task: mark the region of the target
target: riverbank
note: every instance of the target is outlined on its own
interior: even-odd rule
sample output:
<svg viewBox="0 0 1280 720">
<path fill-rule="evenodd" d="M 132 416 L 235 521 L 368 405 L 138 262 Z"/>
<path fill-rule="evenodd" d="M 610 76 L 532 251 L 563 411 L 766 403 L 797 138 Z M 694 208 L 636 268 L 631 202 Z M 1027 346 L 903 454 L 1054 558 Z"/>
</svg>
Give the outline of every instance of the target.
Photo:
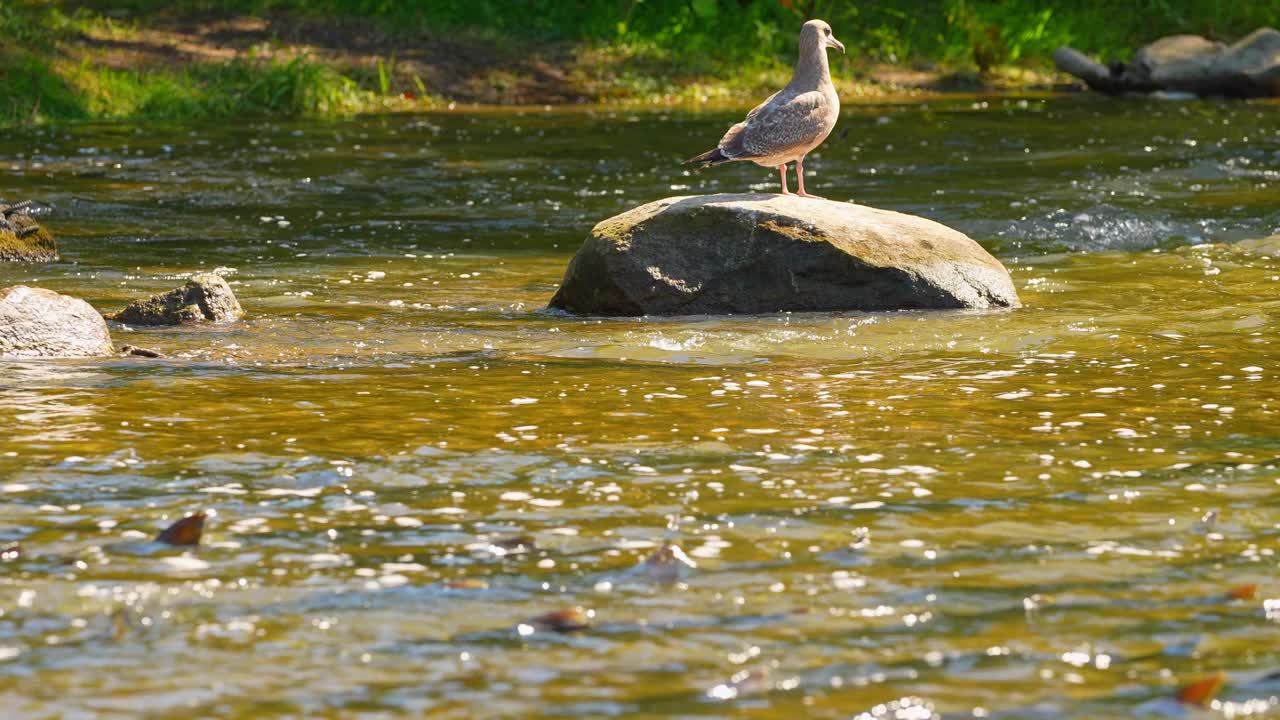
<svg viewBox="0 0 1280 720">
<path fill-rule="evenodd" d="M 565 32 L 484 24 L 463 14 L 435 17 L 437 5 L 415 10 L 359 10 L 340 4 L 321 12 L 307 4 L 238 2 L 157 4 L 136 0 L 109 5 L 21 0 L 0 7 L 0 86 L 0 126 L 88 120 L 181 120 L 246 116 L 338 116 L 371 112 L 432 109 L 455 103 L 501 105 L 617 104 L 652 105 L 750 104 L 772 92 L 789 76 L 792 39 L 776 30 L 753 41 L 750 34 L 785 25 L 788 18 L 765 18 L 749 31 L 724 17 L 724 46 L 708 45 L 705 28 L 676 37 L 619 26 L 614 35 L 570 28 L 566 19 L 555 20 Z M 1077 87 L 1073 80 L 1052 70 L 1045 50 L 1072 37 L 1067 21 L 1050 27 L 1050 15 L 976 20 L 977 9 L 940 18 L 956 37 L 906 21 L 902 26 L 847 24 L 850 55 L 833 57 L 833 69 L 845 100 L 957 92 L 1057 90 Z M 1093 44 L 1095 50 L 1117 44 L 1121 35 L 1109 35 Z M 1003 35 L 988 37 L 997 19 Z"/>
<path fill-rule="evenodd" d="M 394 32 L 376 18 L 341 18 L 279 13 L 265 17 L 246 15 L 165 15 L 129 20 L 81 9 L 69 14 L 49 5 L 20 5 L 0 10 L 0 31 L 15 42 L 0 51 L 0 123 L 10 126 L 50 122 L 113 119 L 192 119 L 251 114 L 318 116 L 394 110 L 430 109 L 454 103 L 506 105 L 616 104 L 669 105 L 747 102 L 770 93 L 787 78 L 789 68 L 782 62 L 757 62 L 737 72 L 712 66 L 690 71 L 632 47 L 559 42 L 535 44 L 507 39 L 500 43 L 472 34 L 443 36 L 426 31 Z M 983 75 L 969 70 L 926 63 L 909 66 L 836 59 L 841 92 L 847 98 L 992 89 L 1046 89 L 1067 81 L 1051 74 L 1026 68 L 1004 67 Z"/>
</svg>

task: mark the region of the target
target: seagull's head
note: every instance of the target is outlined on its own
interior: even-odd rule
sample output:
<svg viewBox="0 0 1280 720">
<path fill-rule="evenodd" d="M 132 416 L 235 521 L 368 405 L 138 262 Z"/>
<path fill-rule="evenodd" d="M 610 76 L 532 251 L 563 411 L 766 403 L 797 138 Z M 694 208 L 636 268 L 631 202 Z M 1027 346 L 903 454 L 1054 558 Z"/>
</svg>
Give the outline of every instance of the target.
<svg viewBox="0 0 1280 720">
<path fill-rule="evenodd" d="M 846 48 L 840 41 L 836 39 L 829 24 L 822 20 L 815 19 L 807 22 L 803 25 L 801 33 L 801 43 L 802 47 L 820 48 L 824 49 L 829 48 L 838 50 L 843 54 Z"/>
</svg>

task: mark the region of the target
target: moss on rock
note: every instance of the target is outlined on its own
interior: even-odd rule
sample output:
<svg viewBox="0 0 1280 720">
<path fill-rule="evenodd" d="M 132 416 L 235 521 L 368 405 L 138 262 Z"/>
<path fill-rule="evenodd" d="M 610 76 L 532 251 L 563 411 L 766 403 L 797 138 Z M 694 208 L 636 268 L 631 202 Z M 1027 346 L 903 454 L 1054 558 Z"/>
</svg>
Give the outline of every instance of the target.
<svg viewBox="0 0 1280 720">
<path fill-rule="evenodd" d="M 24 215 L 14 214 L 7 219 L 16 231 L 0 226 L 0 261 L 15 262 L 53 262 L 59 259 L 56 242 L 52 234 L 34 219 Z M 26 228 L 37 228 L 33 231 L 20 238 L 19 233 L 27 233 Z"/>
<path fill-rule="evenodd" d="M 135 300 L 118 313 L 107 315 L 108 319 L 127 325 L 150 326 L 183 325 L 210 322 L 230 322 L 243 316 L 243 311 L 229 286 L 221 276 L 210 273 L 193 276 L 185 285 L 169 292 L 143 300 Z"/>
</svg>

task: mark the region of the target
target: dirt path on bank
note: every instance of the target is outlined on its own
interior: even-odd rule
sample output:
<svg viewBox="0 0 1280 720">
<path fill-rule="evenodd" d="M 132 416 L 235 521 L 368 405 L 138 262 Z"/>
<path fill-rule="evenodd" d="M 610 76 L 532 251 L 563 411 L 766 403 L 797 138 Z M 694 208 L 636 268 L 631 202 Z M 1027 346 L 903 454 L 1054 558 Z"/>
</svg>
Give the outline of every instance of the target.
<svg viewBox="0 0 1280 720">
<path fill-rule="evenodd" d="M 597 95 L 585 77 L 574 78 L 565 70 L 577 62 L 569 47 L 516 48 L 445 36 L 412 36 L 388 32 L 375 21 L 362 18 L 335 18 L 286 15 L 268 18 L 249 16 L 153 17 L 144 24 L 107 23 L 79 33 L 62 49 L 73 56 L 120 70 L 228 61 L 235 58 L 289 60 L 300 56 L 327 64 L 370 87 L 378 87 L 378 62 L 387 70 L 391 92 L 420 94 L 424 88 L 431 96 L 474 102 L 515 104 L 583 102 Z"/>
</svg>

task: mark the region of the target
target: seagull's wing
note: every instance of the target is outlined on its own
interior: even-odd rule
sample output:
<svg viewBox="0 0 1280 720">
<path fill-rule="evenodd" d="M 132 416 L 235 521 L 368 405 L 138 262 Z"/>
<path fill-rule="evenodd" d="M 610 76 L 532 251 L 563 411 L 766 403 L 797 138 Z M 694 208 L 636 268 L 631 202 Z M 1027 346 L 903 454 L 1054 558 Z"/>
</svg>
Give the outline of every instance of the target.
<svg viewBox="0 0 1280 720">
<path fill-rule="evenodd" d="M 741 136 L 744 131 L 760 113 L 770 106 L 780 94 L 776 92 L 761 103 L 749 111 L 744 121 L 737 123 L 728 130 L 718 144 L 718 148 L 725 157 L 731 159 L 745 159 L 752 156 L 741 144 Z"/>
<path fill-rule="evenodd" d="M 721 152 L 734 159 L 744 159 L 782 155 L 795 148 L 810 145 L 829 129 L 830 103 L 824 94 L 818 91 L 811 91 L 788 97 L 780 97 L 776 94 L 751 111 L 745 120 L 731 128 L 720 144 Z"/>
</svg>

